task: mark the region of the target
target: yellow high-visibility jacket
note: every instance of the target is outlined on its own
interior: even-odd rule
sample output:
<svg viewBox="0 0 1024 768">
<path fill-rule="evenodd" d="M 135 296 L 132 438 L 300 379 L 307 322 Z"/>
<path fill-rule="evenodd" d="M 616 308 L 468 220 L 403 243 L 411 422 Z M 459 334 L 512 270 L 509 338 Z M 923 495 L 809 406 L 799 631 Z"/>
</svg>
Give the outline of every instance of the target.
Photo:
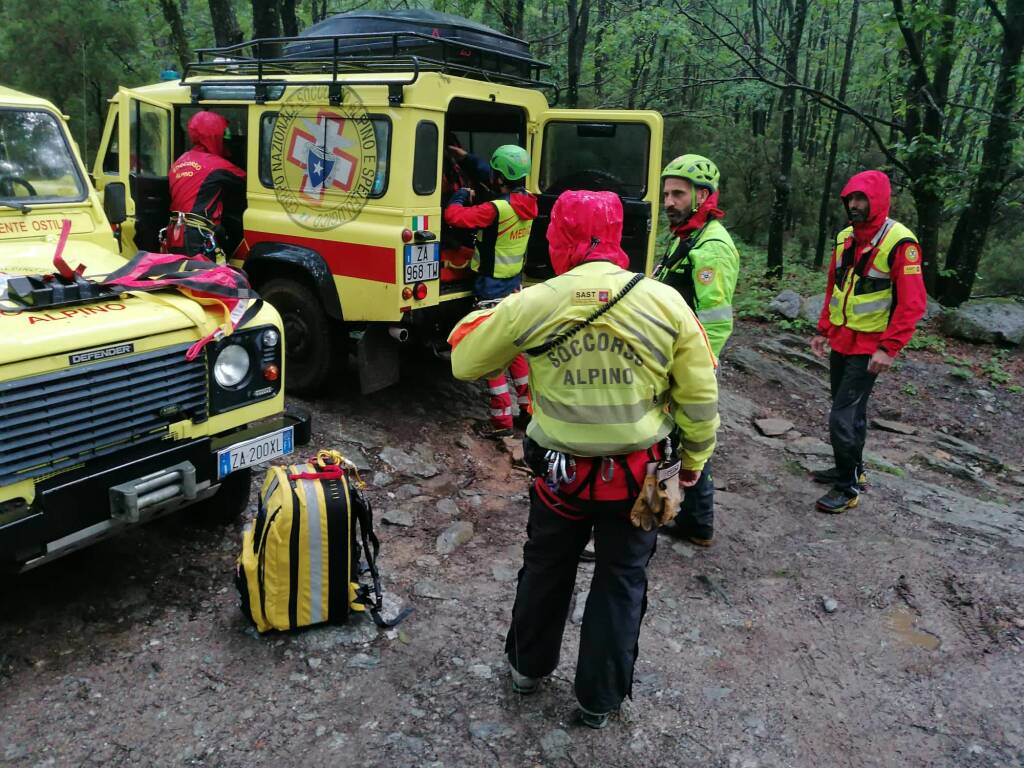
<svg viewBox="0 0 1024 768">
<path fill-rule="evenodd" d="M 681 431 L 680 451 L 684 469 L 701 469 L 713 452 L 719 421 L 715 359 L 700 325 L 677 291 L 652 279 L 644 279 L 608 311 L 565 342 L 541 354 L 528 354 L 534 412 L 527 434 L 541 446 L 576 456 L 618 456 L 648 447 L 667 436 L 675 423 Z M 610 301 L 634 275 L 608 262 L 586 262 L 554 278 L 503 299 L 496 307 L 471 313 L 461 320 L 451 335 L 453 375 L 471 381 L 503 368 L 518 354 L 530 350 L 583 321 Z"/>
</svg>

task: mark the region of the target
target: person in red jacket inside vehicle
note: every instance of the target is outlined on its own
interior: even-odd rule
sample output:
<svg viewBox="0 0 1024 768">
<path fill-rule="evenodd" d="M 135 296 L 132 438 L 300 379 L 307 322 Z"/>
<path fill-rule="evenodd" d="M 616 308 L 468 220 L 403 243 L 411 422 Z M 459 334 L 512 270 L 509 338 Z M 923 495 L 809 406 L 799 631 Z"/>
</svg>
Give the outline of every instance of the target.
<svg viewBox="0 0 1024 768">
<path fill-rule="evenodd" d="M 866 481 L 863 462 L 867 403 L 877 375 L 890 369 L 899 351 L 909 342 L 925 310 L 927 298 L 923 282 L 920 245 L 910 229 L 888 217 L 891 195 L 889 178 L 881 171 L 865 171 L 852 176 L 840 193 L 851 225 L 838 234 L 830 263 L 825 302 L 818 323 L 818 335 L 811 340 L 812 351 L 821 358 L 831 346 L 830 369 L 832 403 L 829 421 L 835 468 L 815 474 L 815 481 L 832 484 L 832 489 L 817 501 L 817 510 L 829 513 L 841 513 L 856 506 Z"/>
<path fill-rule="evenodd" d="M 169 252 L 212 258 L 220 252 L 230 252 L 241 238 L 241 214 L 245 206 L 245 171 L 227 160 L 224 142 L 229 121 L 214 111 L 202 111 L 195 114 L 188 123 L 188 133 L 193 147 L 182 154 L 172 166 L 169 173 L 172 212 L 164 247 Z"/>
</svg>

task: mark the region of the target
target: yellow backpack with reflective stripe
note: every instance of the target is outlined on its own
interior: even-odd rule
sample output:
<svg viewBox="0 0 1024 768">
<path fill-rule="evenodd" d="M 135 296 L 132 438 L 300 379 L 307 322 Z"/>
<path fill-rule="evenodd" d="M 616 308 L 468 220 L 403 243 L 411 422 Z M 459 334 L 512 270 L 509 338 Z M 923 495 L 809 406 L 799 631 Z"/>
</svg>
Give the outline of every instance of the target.
<svg viewBox="0 0 1024 768">
<path fill-rule="evenodd" d="M 372 529 L 372 513 L 369 503 L 349 479 L 353 474 L 361 487 L 354 466 L 335 451 L 321 451 L 307 464 L 272 467 L 268 470 L 259 497 L 256 519 L 246 527 L 235 573 L 243 612 L 261 632 L 291 629 L 325 623 L 344 623 L 352 612 L 369 611 L 379 626 L 393 626 L 404 614 L 389 624 L 380 617 L 382 598 L 376 565 L 379 543 Z M 360 552 L 364 555 L 372 578 L 373 600 L 369 588 L 359 585 Z M 357 528 L 361 534 L 362 550 L 357 537 Z"/>
</svg>

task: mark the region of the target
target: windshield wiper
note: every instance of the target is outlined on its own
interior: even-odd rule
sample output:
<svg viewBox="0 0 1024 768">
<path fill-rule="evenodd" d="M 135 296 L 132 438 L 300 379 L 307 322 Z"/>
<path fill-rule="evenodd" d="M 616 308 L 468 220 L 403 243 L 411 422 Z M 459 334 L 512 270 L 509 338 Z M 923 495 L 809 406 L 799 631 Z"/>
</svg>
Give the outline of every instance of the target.
<svg viewBox="0 0 1024 768">
<path fill-rule="evenodd" d="M 26 213 L 31 212 L 32 208 L 25 204 L 7 200 L 0 200 L 0 207 L 8 207 L 19 211 L 22 213 Z"/>
</svg>

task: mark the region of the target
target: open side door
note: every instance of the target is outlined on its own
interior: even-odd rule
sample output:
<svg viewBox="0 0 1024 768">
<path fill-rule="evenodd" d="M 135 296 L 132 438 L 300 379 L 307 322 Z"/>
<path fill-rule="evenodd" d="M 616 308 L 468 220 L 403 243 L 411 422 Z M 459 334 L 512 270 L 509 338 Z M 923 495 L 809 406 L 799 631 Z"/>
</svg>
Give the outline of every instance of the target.
<svg viewBox="0 0 1024 768">
<path fill-rule="evenodd" d="M 169 106 L 156 102 L 128 89 L 120 88 L 117 95 L 112 99 L 102 142 L 94 166 L 95 185 L 101 192 L 107 184 L 116 181 L 125 184 L 127 220 L 122 224 L 121 233 L 122 250 L 127 256 L 138 250 L 159 251 L 158 231 L 167 225 L 170 207 L 168 173 L 172 158 L 172 112 Z"/>
<path fill-rule="evenodd" d="M 539 215 L 532 228 L 525 269 L 526 277 L 532 280 L 543 280 L 553 276 L 547 249 L 546 231 L 552 207 L 559 194 L 567 190 L 585 189 L 616 192 L 620 197 L 624 208 L 623 248 L 630 258 L 630 269 L 648 274 L 652 265 L 655 247 L 657 212 L 661 194 L 659 181 L 663 128 L 662 116 L 654 111 L 603 110 L 549 110 L 543 114 L 539 127 L 539 136 L 533 143 L 534 188 L 539 190 Z"/>
</svg>

